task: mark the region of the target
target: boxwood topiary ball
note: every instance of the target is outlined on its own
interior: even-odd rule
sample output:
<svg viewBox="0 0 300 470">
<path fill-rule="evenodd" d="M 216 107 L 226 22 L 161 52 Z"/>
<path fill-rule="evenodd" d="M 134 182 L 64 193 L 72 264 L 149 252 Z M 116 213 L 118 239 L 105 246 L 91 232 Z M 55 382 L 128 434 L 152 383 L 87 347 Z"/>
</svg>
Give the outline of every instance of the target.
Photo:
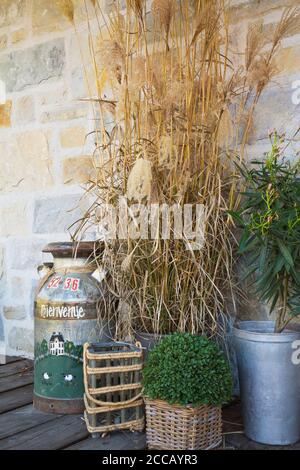
<svg viewBox="0 0 300 470">
<path fill-rule="evenodd" d="M 160 399 L 172 404 L 177 404 L 198 406 L 203 404 L 219 406 L 229 401 L 232 394 L 232 379 L 229 364 L 222 352 L 216 343 L 204 337 L 185 333 L 176 333 L 166 337 L 149 352 L 148 359 L 143 370 L 143 378 L 144 394 L 152 399 Z"/>
</svg>

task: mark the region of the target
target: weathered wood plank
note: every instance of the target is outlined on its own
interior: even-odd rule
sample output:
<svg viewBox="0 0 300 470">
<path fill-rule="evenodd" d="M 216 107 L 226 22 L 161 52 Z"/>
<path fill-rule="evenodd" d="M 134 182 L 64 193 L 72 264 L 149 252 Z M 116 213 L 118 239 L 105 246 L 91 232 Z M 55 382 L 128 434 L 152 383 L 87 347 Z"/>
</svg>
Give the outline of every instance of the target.
<svg viewBox="0 0 300 470">
<path fill-rule="evenodd" d="M 103 438 L 94 438 L 90 437 L 68 447 L 64 450 L 131 450 L 142 450 L 146 448 L 146 438 L 145 433 L 140 433 L 136 432 L 132 433 L 128 431 L 124 432 L 116 432 L 106 436 Z"/>
<path fill-rule="evenodd" d="M 19 374 L 11 375 L 7 377 L 1 378 L 0 383 L 0 393 L 3 392 L 11 390 L 16 389 L 25 385 L 32 384 L 33 382 L 33 372 L 32 370 Z"/>
<path fill-rule="evenodd" d="M 33 395 L 33 384 L 16 389 L 17 390 L 12 390 L 5 392 L 0 393 L 0 414 L 20 407 L 28 404 L 32 403 Z"/>
<path fill-rule="evenodd" d="M 51 450 L 62 449 L 87 437 L 88 433 L 84 422 L 81 416 L 78 415 L 74 416 L 66 416 L 60 417 L 47 423 L 45 423 L 4 439 L 0 440 L 0 449 L 31 450 Z"/>
<path fill-rule="evenodd" d="M 16 362 L 5 364 L 7 365 L 1 365 L 0 370 L 0 379 L 16 374 L 24 373 L 26 371 L 32 371 L 33 369 L 33 361 L 24 359 L 26 360 L 21 360 Z"/>
<path fill-rule="evenodd" d="M 225 435 L 225 448 L 237 450 L 269 450 L 273 451 L 280 450 L 278 451 L 293 450 L 300 450 L 300 442 L 296 443 L 292 445 L 281 445 L 283 446 L 274 445 L 260 444 L 249 439 L 242 433 L 237 433 L 233 434 Z"/>
<path fill-rule="evenodd" d="M 0 354 L 0 368 L 3 365 L 8 364 L 22 360 L 22 357 L 12 356 L 7 356 Z"/>
<path fill-rule="evenodd" d="M 58 415 L 43 413 L 33 408 L 32 404 L 4 413 L 0 415 L 0 440 L 39 425 L 59 418 L 60 416 Z"/>
</svg>

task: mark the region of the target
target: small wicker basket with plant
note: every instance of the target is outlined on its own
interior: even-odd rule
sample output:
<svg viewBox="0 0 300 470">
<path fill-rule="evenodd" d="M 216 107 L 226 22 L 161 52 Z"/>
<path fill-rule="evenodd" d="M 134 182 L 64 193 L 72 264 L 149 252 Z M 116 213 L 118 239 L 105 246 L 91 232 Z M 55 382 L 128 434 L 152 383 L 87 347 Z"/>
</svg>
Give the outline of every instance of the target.
<svg viewBox="0 0 300 470">
<path fill-rule="evenodd" d="M 151 351 L 143 371 L 143 383 L 146 407 L 147 433 L 147 444 L 150 449 L 181 450 L 211 449 L 220 445 L 222 438 L 221 404 L 230 401 L 232 390 L 232 380 L 229 365 L 217 345 L 213 342 L 204 337 L 183 333 L 176 333 L 168 336 Z"/>
</svg>

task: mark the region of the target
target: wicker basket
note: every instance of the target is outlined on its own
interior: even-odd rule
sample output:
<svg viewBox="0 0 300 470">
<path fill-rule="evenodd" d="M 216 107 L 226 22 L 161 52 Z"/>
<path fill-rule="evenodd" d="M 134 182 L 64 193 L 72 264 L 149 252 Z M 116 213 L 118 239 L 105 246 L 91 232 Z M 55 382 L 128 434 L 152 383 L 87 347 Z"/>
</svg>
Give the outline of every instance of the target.
<svg viewBox="0 0 300 470">
<path fill-rule="evenodd" d="M 219 446 L 222 441 L 222 427 L 221 408 L 205 405 L 196 408 L 177 405 L 171 405 L 164 401 L 145 398 L 146 410 L 146 425 L 147 443 L 149 449 L 166 450 L 208 450 Z"/>
</svg>

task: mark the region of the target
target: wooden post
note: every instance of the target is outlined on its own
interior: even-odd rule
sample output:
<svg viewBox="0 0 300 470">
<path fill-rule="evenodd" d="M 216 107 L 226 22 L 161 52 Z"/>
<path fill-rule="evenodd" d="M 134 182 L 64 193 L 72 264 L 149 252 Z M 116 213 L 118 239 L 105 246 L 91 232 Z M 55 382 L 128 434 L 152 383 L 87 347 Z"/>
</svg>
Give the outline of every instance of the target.
<svg viewBox="0 0 300 470">
<path fill-rule="evenodd" d="M 96 375 L 94 374 L 92 374 L 90 378 L 91 387 L 94 388 L 98 387 L 97 386 L 97 382 Z M 97 424 L 97 416 L 96 414 L 92 414 L 90 420 L 91 418 L 91 426 L 95 428 L 96 428 Z M 96 367 L 96 362 L 95 360 L 91 360 L 91 367 L 94 368 Z M 92 438 L 96 438 L 99 437 L 99 433 L 95 433 L 97 432 L 93 433 L 92 434 Z M 96 403 L 95 405 L 92 401 L 91 407 L 92 405 L 92 408 L 96 408 Z"/>
<path fill-rule="evenodd" d="M 111 374 L 110 373 L 106 373 L 106 385 L 107 387 L 111 386 L 112 382 L 111 378 L 112 378 Z M 108 411 L 107 414 L 107 424 L 110 425 L 112 424 L 112 415 L 111 411 Z M 107 393 L 107 401 L 112 401 L 112 395 L 111 393 Z M 106 367 L 108 367 L 108 369 L 111 365 L 111 361 L 109 359 L 107 360 L 106 361 Z"/>
<path fill-rule="evenodd" d="M 140 370 L 136 371 L 135 370 L 134 377 L 134 382 L 138 383 L 141 381 Z M 140 419 L 141 417 L 141 410 L 140 406 L 137 406 L 135 409 L 135 419 Z M 140 363 L 140 359 L 138 358 L 137 358 L 133 360 L 134 364 L 138 364 Z"/>
<path fill-rule="evenodd" d="M 124 423 L 126 420 L 126 413 L 125 409 L 122 409 L 121 412 L 121 423 Z M 124 385 L 125 381 L 125 374 L 126 373 L 122 372 L 120 374 L 120 385 Z M 127 397 L 127 395 L 124 390 L 122 392 L 121 390 L 120 397 L 121 401 L 124 401 Z M 122 359 L 120 359 L 120 365 L 122 366 L 126 365 L 126 360 Z"/>
</svg>

